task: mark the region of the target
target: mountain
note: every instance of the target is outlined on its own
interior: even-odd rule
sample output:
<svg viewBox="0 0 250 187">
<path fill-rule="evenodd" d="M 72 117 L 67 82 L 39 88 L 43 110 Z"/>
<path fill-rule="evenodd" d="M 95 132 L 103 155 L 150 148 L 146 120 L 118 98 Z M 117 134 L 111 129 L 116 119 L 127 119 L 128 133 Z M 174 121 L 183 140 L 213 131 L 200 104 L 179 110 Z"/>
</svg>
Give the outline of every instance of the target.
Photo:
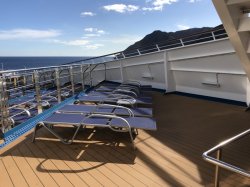
<svg viewBox="0 0 250 187">
<path fill-rule="evenodd" d="M 158 30 L 154 31 L 151 33 L 145 36 L 142 40 L 138 41 L 124 50 L 124 54 L 127 56 L 137 53 L 137 49 L 140 49 L 141 52 L 150 52 L 150 50 L 154 51 L 157 50 L 156 45 L 157 44 L 162 49 L 166 49 L 172 47 L 176 47 L 181 46 L 180 38 L 181 39 L 182 39 L 184 43 L 187 42 L 188 44 L 192 44 L 191 43 L 186 41 L 195 40 L 206 37 L 212 37 L 212 35 L 211 34 L 203 33 L 206 32 L 220 29 L 224 29 L 222 24 L 218 26 L 214 27 L 192 28 L 190 29 L 173 32 L 165 32 Z M 191 35 L 196 35 L 191 37 L 190 38 Z M 202 41 L 206 41 L 203 38 Z"/>
</svg>

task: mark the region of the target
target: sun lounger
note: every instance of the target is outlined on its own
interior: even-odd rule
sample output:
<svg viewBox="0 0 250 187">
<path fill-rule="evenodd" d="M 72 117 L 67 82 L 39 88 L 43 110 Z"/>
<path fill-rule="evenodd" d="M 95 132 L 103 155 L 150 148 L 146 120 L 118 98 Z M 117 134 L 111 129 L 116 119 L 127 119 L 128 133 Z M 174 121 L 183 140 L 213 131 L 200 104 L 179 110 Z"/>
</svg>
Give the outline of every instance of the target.
<svg viewBox="0 0 250 187">
<path fill-rule="evenodd" d="M 114 131 L 119 132 L 129 132 L 130 138 L 133 145 L 134 147 L 134 140 L 133 135 L 134 129 L 156 130 L 157 129 L 155 120 L 151 118 L 133 117 L 128 117 L 124 118 L 112 115 L 94 114 L 87 115 L 83 114 L 56 113 L 53 113 L 53 114 L 37 124 L 34 129 L 33 138 L 32 140 L 34 143 L 37 129 L 41 126 L 45 128 L 62 142 L 65 144 L 71 144 L 74 140 L 80 128 L 83 127 L 89 126 L 96 127 L 102 127 L 109 128 Z M 66 140 L 57 133 L 56 133 L 52 127 L 52 126 L 57 124 L 72 125 L 77 127 L 71 139 L 70 140 Z"/>
<path fill-rule="evenodd" d="M 150 85 L 141 85 L 140 82 L 136 81 L 126 81 L 124 82 L 119 85 L 109 84 L 105 84 L 105 83 L 99 87 L 94 90 L 102 92 L 105 91 L 111 92 L 114 91 L 114 90 L 119 88 L 126 89 L 124 88 L 129 89 L 136 89 L 142 91 L 147 90 L 151 90 L 152 88 L 152 86 Z"/>
<path fill-rule="evenodd" d="M 83 102 L 100 103 L 105 103 L 122 105 L 136 106 L 134 105 L 141 106 L 152 105 L 152 99 L 149 97 L 134 98 L 130 96 L 122 94 L 112 94 L 107 96 L 100 95 L 102 96 L 86 96 L 86 95 L 78 97 L 77 103 L 78 102 Z"/>
<path fill-rule="evenodd" d="M 145 117 L 152 117 L 152 108 L 129 108 L 121 106 L 115 105 L 99 104 L 101 105 L 76 105 L 70 104 L 72 105 L 66 105 L 59 109 L 58 111 L 64 113 L 83 113 L 81 114 L 88 113 L 93 113 L 110 114 L 114 114 L 118 116 L 126 116 Z"/>
</svg>

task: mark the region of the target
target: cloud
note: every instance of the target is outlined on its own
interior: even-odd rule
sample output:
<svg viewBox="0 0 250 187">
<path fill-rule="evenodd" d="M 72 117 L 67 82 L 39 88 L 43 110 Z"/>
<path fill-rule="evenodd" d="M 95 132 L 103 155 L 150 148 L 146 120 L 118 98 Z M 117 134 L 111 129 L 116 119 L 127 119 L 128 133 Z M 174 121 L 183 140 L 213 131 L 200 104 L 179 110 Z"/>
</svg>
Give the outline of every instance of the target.
<svg viewBox="0 0 250 187">
<path fill-rule="evenodd" d="M 152 5 L 152 7 L 143 7 L 142 10 L 145 11 L 161 11 L 164 7 L 166 5 L 170 5 L 170 4 L 178 2 L 180 0 L 147 0 L 146 3 L 151 3 Z"/>
<path fill-rule="evenodd" d="M 202 0 L 188 0 L 189 3 L 193 3 L 200 2 Z"/>
<path fill-rule="evenodd" d="M 107 5 L 103 7 L 105 10 L 110 11 L 114 11 L 120 13 L 131 12 L 135 11 L 139 9 L 139 6 L 133 5 L 118 4 L 114 4 L 112 5 Z"/>
<path fill-rule="evenodd" d="M 81 12 L 81 14 L 80 14 L 82 17 L 91 16 L 91 17 L 97 15 L 95 13 L 91 12 Z"/>
<path fill-rule="evenodd" d="M 190 29 L 190 26 L 178 24 L 177 26 L 179 30 L 185 30 Z"/>
<path fill-rule="evenodd" d="M 70 46 L 85 46 L 90 43 L 89 42 L 88 40 L 71 40 L 67 41 L 63 40 L 54 40 L 51 42 L 56 43 L 67 45 Z"/>
<path fill-rule="evenodd" d="M 83 36 L 88 37 L 97 37 L 102 36 L 100 34 L 90 33 L 91 34 L 86 34 Z"/>
<path fill-rule="evenodd" d="M 105 45 L 101 44 L 98 44 L 100 43 L 94 44 L 90 41 L 88 40 L 78 39 L 76 40 L 68 40 L 70 41 L 62 40 L 51 40 L 50 42 L 54 43 L 61 44 L 69 46 L 76 46 L 81 47 L 87 49 L 94 50 L 99 48 Z"/>
<path fill-rule="evenodd" d="M 88 49 L 95 50 L 105 45 L 101 44 L 90 44 L 92 45 L 87 45 L 86 48 Z"/>
<path fill-rule="evenodd" d="M 92 27 L 88 28 L 85 28 L 84 31 L 87 32 L 89 32 L 83 36 L 87 37 L 98 37 L 107 33 L 103 30 L 95 28 L 90 28 Z"/>
<path fill-rule="evenodd" d="M 158 11 L 162 10 L 163 7 L 158 6 L 156 7 L 143 7 L 142 10 L 145 11 Z"/>
<path fill-rule="evenodd" d="M 142 37 L 131 35 L 122 35 L 118 38 L 111 38 L 108 40 L 106 41 L 109 42 L 116 44 L 123 44 L 130 45 L 142 39 L 140 38 Z"/>
<path fill-rule="evenodd" d="M 11 30 L 0 30 L 0 40 L 5 40 L 22 39 L 43 39 L 56 37 L 62 34 L 61 33 L 59 30 L 48 29 L 50 30 L 44 30 L 26 29 L 13 29 Z"/>
<path fill-rule="evenodd" d="M 88 32 L 92 32 L 96 29 L 94 28 L 85 28 L 84 31 Z"/>
<path fill-rule="evenodd" d="M 158 6 L 163 6 L 167 4 L 169 5 L 173 3 L 178 2 L 178 0 L 154 0 L 152 4 L 157 7 Z"/>
</svg>

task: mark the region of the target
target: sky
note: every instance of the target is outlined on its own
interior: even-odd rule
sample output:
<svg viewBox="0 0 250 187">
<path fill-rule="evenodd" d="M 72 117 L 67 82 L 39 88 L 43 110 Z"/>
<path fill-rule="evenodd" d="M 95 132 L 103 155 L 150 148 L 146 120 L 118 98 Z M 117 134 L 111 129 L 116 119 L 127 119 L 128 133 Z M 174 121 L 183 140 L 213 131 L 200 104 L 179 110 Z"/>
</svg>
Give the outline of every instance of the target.
<svg viewBox="0 0 250 187">
<path fill-rule="evenodd" d="M 155 30 L 159 30 L 169 32 L 196 27 L 213 27 L 222 24 L 216 12 L 211 0 L 0 0 L 0 56 L 93 56 L 106 54 L 121 51 L 125 49 L 130 45 L 141 39 Z"/>
</svg>

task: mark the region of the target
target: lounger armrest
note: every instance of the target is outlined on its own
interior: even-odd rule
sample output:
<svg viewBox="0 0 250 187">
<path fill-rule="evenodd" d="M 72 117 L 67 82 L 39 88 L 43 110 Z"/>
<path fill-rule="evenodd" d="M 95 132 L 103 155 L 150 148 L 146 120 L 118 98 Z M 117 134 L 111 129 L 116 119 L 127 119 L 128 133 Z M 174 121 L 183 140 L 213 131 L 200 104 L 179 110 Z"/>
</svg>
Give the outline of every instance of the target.
<svg viewBox="0 0 250 187">
<path fill-rule="evenodd" d="M 47 101 L 56 100 L 57 102 L 57 98 L 53 96 L 43 96 L 51 99 L 47 100 Z"/>
<path fill-rule="evenodd" d="M 136 100 L 134 99 L 119 99 L 117 102 L 117 104 L 129 105 L 133 106 L 136 102 Z"/>
<path fill-rule="evenodd" d="M 109 98 L 113 98 L 111 97 L 118 99 L 136 99 L 133 97 L 128 95 L 122 94 L 111 94 L 107 97 Z"/>
<path fill-rule="evenodd" d="M 122 89 L 120 88 L 115 90 L 114 89 L 113 93 L 118 93 L 116 92 L 121 93 L 125 93 L 132 94 L 136 97 L 138 97 L 138 95 L 133 91 Z"/>
<path fill-rule="evenodd" d="M 125 109 L 128 113 L 130 117 L 134 117 L 134 114 L 132 110 L 126 107 L 118 105 L 106 104 L 100 104 L 96 106 L 101 108 L 102 107 L 108 106 L 109 107 L 118 108 Z"/>
<path fill-rule="evenodd" d="M 125 118 L 113 115 L 99 114 L 90 114 L 89 116 L 85 117 L 81 123 L 82 124 L 84 124 L 84 120 L 85 121 L 90 118 L 96 117 L 100 117 L 110 119 L 118 119 L 122 121 L 124 121 L 127 126 L 126 128 L 131 132 L 131 127 L 129 123 Z M 117 130 L 113 128 L 113 127 L 109 125 L 110 128 L 115 131 L 119 131 L 121 130 Z"/>
<path fill-rule="evenodd" d="M 126 81 L 121 84 L 136 84 L 140 87 L 141 87 L 141 83 L 139 81 L 129 80 L 131 81 Z"/>
<path fill-rule="evenodd" d="M 10 117 L 14 117 L 20 114 L 25 113 L 28 115 L 29 118 L 31 115 L 29 111 L 30 110 L 28 110 L 24 108 L 16 108 L 14 109 L 20 110 L 22 111 L 18 113 L 13 115 L 13 116 Z"/>
<path fill-rule="evenodd" d="M 122 85 L 117 88 L 122 89 L 132 90 L 138 93 L 139 95 L 140 91 L 140 88 L 136 86 L 130 85 Z"/>
</svg>

